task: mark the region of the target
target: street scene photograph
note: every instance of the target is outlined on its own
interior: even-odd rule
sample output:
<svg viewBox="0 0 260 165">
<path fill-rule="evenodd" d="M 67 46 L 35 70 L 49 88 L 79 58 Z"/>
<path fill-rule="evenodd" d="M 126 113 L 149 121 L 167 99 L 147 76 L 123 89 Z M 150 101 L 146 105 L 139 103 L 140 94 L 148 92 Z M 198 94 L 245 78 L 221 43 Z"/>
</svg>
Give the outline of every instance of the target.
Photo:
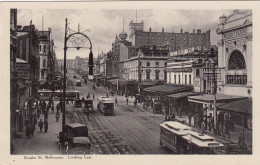
<svg viewBox="0 0 260 165">
<path fill-rule="evenodd" d="M 10 155 L 158 155 L 252 155 L 253 146 L 252 129 L 252 95 L 253 91 L 252 74 L 252 64 L 253 18 L 251 9 L 200 9 L 52 9 L 29 9 L 25 8 L 10 8 L 10 39 L 10 122 Z"/>
</svg>

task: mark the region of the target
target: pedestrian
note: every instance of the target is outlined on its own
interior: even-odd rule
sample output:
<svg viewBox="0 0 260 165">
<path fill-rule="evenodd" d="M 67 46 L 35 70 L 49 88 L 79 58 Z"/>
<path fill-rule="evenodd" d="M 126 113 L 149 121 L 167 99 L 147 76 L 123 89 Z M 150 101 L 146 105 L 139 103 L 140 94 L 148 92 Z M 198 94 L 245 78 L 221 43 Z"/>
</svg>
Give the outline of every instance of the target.
<svg viewBox="0 0 260 165">
<path fill-rule="evenodd" d="M 208 124 L 209 130 L 211 133 L 212 127 L 212 119 L 210 118 Z"/>
<path fill-rule="evenodd" d="M 118 105 L 116 96 L 115 99 L 115 105 Z"/>
<path fill-rule="evenodd" d="M 38 124 L 38 128 L 39 127 L 41 132 L 42 132 L 43 124 L 43 122 L 41 118 Z"/>
<path fill-rule="evenodd" d="M 108 99 L 109 96 L 109 93 L 107 91 L 106 95 Z"/>
<path fill-rule="evenodd" d="M 89 109 L 87 108 L 86 112 L 88 121 L 89 121 L 89 117 L 90 113 Z"/>
<path fill-rule="evenodd" d="M 191 121 L 192 115 L 190 112 L 188 115 L 189 123 L 189 125 L 191 125 Z"/>
<path fill-rule="evenodd" d="M 201 123 L 201 125 L 202 133 L 205 134 L 205 124 L 203 120 Z"/>
<path fill-rule="evenodd" d="M 49 115 L 50 106 L 48 104 L 46 111 Z"/>
<path fill-rule="evenodd" d="M 176 114 L 172 113 L 170 119 L 172 121 L 176 120 L 175 119 L 175 115 Z"/>
<path fill-rule="evenodd" d="M 44 121 L 44 124 L 45 134 L 48 130 L 48 122 L 46 118 Z"/>
<path fill-rule="evenodd" d="M 31 129 L 30 123 L 27 123 L 26 126 L 26 135 L 29 139 L 31 134 L 30 128 Z"/>
<path fill-rule="evenodd" d="M 128 106 L 128 101 L 129 101 L 127 97 L 126 98 L 126 102 Z"/>
<path fill-rule="evenodd" d="M 51 108 L 51 114 L 54 114 L 54 105 L 52 105 Z"/>
<path fill-rule="evenodd" d="M 55 116 L 56 120 L 57 123 L 59 121 L 60 113 L 58 111 Z"/>
<path fill-rule="evenodd" d="M 46 110 L 44 113 L 44 121 L 46 119 L 47 121 L 48 118 L 48 114 Z"/>
<path fill-rule="evenodd" d="M 37 119 L 41 118 L 40 117 L 40 115 L 41 113 L 39 108 L 37 111 Z"/>
<path fill-rule="evenodd" d="M 134 103 L 135 108 L 137 106 L 137 102 L 135 98 Z"/>
<path fill-rule="evenodd" d="M 56 106 L 57 112 L 59 112 L 60 108 L 60 104 L 58 103 Z"/>
<path fill-rule="evenodd" d="M 38 123 L 37 118 L 37 116 L 35 112 L 33 121 L 34 123 L 32 124 L 36 125 Z"/>
<path fill-rule="evenodd" d="M 33 137 L 35 129 L 35 124 L 31 124 L 30 133 L 32 137 Z"/>
</svg>

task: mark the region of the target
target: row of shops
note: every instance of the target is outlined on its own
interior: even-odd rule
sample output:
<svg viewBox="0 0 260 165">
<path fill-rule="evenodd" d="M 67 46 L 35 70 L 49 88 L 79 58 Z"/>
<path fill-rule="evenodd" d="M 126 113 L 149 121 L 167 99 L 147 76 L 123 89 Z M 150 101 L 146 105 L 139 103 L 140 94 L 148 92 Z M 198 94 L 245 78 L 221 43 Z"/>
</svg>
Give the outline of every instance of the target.
<svg viewBox="0 0 260 165">
<path fill-rule="evenodd" d="M 193 92 L 193 87 L 191 86 L 177 85 L 165 84 L 146 88 L 144 90 L 141 97 L 141 102 L 145 102 L 148 106 L 152 106 L 156 104 L 160 105 L 158 108 L 161 113 L 167 115 L 171 115 L 173 114 L 182 117 L 183 115 L 191 117 L 200 116 L 201 120 L 206 121 L 213 120 L 214 115 L 213 110 L 214 95 L 209 94 L 205 94 L 198 92 Z M 246 128 L 252 128 L 252 99 L 247 97 L 220 94 L 216 94 L 217 120 L 217 121 L 221 121 L 221 115 L 225 115 L 229 116 L 236 125 L 242 126 Z M 196 123 L 193 124 L 196 125 Z"/>
</svg>

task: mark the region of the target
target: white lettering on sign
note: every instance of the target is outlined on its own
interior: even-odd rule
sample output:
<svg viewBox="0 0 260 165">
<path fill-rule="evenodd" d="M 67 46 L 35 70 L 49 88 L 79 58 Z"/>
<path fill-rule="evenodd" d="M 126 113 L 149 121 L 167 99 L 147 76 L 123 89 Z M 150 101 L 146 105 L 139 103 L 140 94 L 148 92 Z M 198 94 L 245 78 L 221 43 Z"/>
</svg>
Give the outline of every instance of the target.
<svg viewBox="0 0 260 165">
<path fill-rule="evenodd" d="M 241 28 L 243 29 L 239 29 L 231 32 L 228 32 L 224 34 L 224 38 L 230 38 L 240 36 L 246 33 L 247 33 L 247 28 Z"/>
</svg>

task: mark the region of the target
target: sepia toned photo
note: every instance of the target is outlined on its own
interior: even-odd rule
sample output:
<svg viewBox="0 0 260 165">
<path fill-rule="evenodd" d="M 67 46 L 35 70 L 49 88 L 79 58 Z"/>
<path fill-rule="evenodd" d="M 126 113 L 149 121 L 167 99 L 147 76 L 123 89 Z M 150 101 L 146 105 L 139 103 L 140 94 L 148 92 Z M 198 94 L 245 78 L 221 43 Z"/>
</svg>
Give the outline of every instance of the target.
<svg viewBox="0 0 260 165">
<path fill-rule="evenodd" d="M 10 155 L 28 155 L 28 160 L 37 155 L 48 155 L 47 157 L 67 155 L 74 157 L 78 155 L 191 155 L 252 155 L 253 146 L 252 129 L 252 66 L 253 18 L 252 9 L 145 9 L 37 9 L 11 8 L 10 12 L 10 37 Z"/>
</svg>

